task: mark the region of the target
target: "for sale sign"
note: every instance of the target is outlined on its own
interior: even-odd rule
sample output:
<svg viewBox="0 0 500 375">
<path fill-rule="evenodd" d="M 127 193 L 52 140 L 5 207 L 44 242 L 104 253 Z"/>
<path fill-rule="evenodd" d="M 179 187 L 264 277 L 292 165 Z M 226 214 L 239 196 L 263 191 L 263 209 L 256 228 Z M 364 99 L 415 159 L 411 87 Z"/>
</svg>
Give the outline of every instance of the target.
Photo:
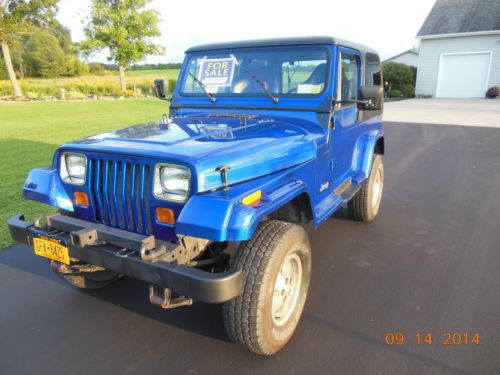
<svg viewBox="0 0 500 375">
<path fill-rule="evenodd" d="M 204 85 L 209 86 L 230 86 L 232 83 L 236 62 L 234 58 L 230 57 L 231 58 L 209 59 L 205 59 L 201 61 L 201 65 L 198 78 Z"/>
</svg>

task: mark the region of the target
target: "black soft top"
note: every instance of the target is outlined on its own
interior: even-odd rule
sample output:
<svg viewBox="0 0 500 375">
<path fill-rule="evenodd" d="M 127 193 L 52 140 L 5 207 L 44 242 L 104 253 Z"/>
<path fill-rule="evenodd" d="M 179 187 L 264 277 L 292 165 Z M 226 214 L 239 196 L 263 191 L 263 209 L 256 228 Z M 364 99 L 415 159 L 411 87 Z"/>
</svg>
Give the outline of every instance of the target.
<svg viewBox="0 0 500 375">
<path fill-rule="evenodd" d="M 377 52 L 373 49 L 364 45 L 338 38 L 329 36 L 311 36 L 309 37 L 293 37 L 285 38 L 263 39 L 259 39 L 238 41 L 206 44 L 192 47 L 186 50 L 186 53 L 195 52 L 215 50 L 254 47 L 285 46 L 296 45 L 320 45 L 331 44 L 345 47 L 357 50 L 363 53 L 369 52 L 377 54 Z"/>
</svg>

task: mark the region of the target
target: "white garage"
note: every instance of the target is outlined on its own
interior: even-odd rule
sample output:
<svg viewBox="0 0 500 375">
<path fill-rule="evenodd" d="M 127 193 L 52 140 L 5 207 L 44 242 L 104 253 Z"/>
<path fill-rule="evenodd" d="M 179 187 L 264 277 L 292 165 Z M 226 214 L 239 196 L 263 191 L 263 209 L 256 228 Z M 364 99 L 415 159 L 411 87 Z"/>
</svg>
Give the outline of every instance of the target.
<svg viewBox="0 0 500 375">
<path fill-rule="evenodd" d="M 459 53 L 441 54 L 437 82 L 436 97 L 449 98 L 462 98 L 483 97 L 488 87 L 488 82 L 492 53 L 488 52 Z"/>
<path fill-rule="evenodd" d="M 484 98 L 488 89 L 493 86 L 500 86 L 500 0 L 437 0 L 416 37 L 420 40 L 419 57 L 415 92 L 417 96 L 448 98 Z"/>
</svg>

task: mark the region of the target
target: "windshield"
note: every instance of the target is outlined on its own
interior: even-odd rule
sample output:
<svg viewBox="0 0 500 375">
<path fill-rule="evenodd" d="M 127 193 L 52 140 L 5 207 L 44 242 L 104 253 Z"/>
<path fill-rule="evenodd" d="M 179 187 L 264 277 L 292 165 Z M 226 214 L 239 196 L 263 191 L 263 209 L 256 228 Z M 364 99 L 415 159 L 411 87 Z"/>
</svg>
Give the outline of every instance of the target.
<svg viewBox="0 0 500 375">
<path fill-rule="evenodd" d="M 294 96 L 308 96 L 322 94 L 328 82 L 329 51 L 326 47 L 318 46 L 288 47 L 277 47 L 238 49 L 230 51 L 208 51 L 192 54 L 187 61 L 187 68 L 182 79 L 181 94 L 191 96 L 202 96 L 208 93 L 212 94 L 216 97 L 225 96 L 269 96 L 273 97 Z"/>
</svg>

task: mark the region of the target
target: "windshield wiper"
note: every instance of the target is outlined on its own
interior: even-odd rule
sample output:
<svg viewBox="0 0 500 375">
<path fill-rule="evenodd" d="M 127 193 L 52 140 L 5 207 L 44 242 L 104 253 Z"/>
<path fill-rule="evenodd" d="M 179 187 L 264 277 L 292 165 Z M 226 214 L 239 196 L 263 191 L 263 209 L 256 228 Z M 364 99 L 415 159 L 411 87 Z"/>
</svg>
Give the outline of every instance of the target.
<svg viewBox="0 0 500 375">
<path fill-rule="evenodd" d="M 279 99 L 269 90 L 269 86 L 267 82 L 264 81 L 251 72 L 244 68 L 243 68 L 252 78 L 255 82 L 257 82 L 271 99 L 272 99 L 273 103 L 278 103 Z"/>
<path fill-rule="evenodd" d="M 207 91 L 206 87 L 203 82 L 200 81 L 195 75 L 190 72 L 188 72 L 188 73 L 199 86 L 206 95 L 210 100 L 211 102 L 215 102 L 216 100 L 216 99 L 215 95 Z"/>
</svg>

